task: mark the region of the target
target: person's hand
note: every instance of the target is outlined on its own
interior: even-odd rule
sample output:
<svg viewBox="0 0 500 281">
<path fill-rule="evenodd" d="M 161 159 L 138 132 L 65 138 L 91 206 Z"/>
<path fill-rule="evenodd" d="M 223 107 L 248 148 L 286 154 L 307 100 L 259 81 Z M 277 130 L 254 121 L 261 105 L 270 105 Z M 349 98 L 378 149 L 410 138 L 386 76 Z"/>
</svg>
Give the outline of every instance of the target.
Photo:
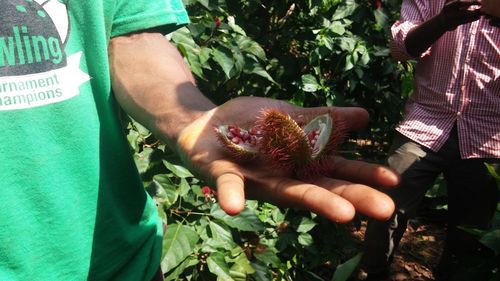
<svg viewBox="0 0 500 281">
<path fill-rule="evenodd" d="M 500 27 L 500 0 L 482 0 L 481 3 L 481 7 L 480 11 L 485 17 L 490 18 L 490 22 L 492 26 Z"/>
<path fill-rule="evenodd" d="M 469 23 L 477 20 L 481 17 L 481 13 L 480 9 L 474 9 L 473 6 L 481 5 L 481 2 L 477 1 L 457 0 L 448 0 L 445 4 L 442 10 L 438 16 L 437 16 L 440 23 L 441 27 L 448 31 L 454 30 L 459 26 L 463 24 Z"/>
<path fill-rule="evenodd" d="M 368 186 L 381 187 L 391 187 L 398 184 L 399 177 L 389 169 L 378 165 L 335 157 L 335 166 L 328 177 L 322 177 L 310 182 L 300 181 L 283 172 L 273 170 L 260 163 L 252 162 L 244 164 L 239 163 L 230 157 L 217 139 L 213 129 L 213 125 L 233 124 L 244 128 L 250 126 L 263 109 L 274 108 L 289 114 L 295 119 L 308 113 L 319 114 L 334 110 L 346 120 L 347 126 L 352 131 L 364 126 L 369 118 L 367 112 L 359 108 L 301 108 L 278 100 L 250 97 L 241 97 L 232 100 L 210 111 L 190 124 L 179 135 L 178 146 L 188 165 L 199 175 L 208 175 L 207 179 L 215 184 L 220 205 L 229 215 L 235 215 L 244 209 L 245 198 L 264 200 L 282 206 L 306 209 L 337 222 L 346 222 L 353 219 L 356 211 L 377 219 L 388 219 L 394 211 L 394 203 L 386 194 Z"/>
<path fill-rule="evenodd" d="M 493 17 L 500 18 L 500 0 L 482 0 L 481 3 L 481 12 L 485 14 Z"/>
</svg>

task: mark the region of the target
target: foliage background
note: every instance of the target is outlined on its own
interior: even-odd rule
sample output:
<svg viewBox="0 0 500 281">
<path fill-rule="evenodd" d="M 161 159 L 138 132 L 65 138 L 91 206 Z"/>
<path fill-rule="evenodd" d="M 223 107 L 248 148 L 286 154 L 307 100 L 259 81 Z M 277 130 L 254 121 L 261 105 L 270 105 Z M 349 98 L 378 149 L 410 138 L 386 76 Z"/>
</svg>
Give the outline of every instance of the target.
<svg viewBox="0 0 500 281">
<path fill-rule="evenodd" d="M 405 100 L 412 93 L 412 63 L 399 64 L 390 57 L 388 47 L 389 27 L 398 17 L 400 0 L 266 0 L 184 0 L 193 23 L 169 35 L 182 53 L 198 81 L 198 87 L 217 105 L 237 96 L 260 96 L 285 100 L 301 106 L 333 105 L 338 106 L 362 106 L 370 112 L 370 124 L 365 130 L 352 135 L 344 148 L 344 156 L 376 162 L 382 162 L 395 125 L 401 118 Z M 166 225 L 162 266 L 167 280 L 346 280 L 360 256 L 353 245 L 347 230 L 348 225 L 337 225 L 308 212 L 279 208 L 269 204 L 249 201 L 243 214 L 231 217 L 224 213 L 217 204 L 213 190 L 190 173 L 168 147 L 158 141 L 141 125 L 131 120 L 127 132 L 136 162 L 148 191 L 157 201 L 161 215 Z M 441 193 L 438 186 L 430 195 L 438 197 Z"/>
</svg>

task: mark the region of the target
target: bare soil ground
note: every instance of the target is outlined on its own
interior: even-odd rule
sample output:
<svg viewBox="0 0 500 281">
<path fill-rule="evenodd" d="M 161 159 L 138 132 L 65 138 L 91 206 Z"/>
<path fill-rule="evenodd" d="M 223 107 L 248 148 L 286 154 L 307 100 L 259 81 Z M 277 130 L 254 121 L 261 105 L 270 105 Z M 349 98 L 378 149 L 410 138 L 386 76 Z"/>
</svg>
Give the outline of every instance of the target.
<svg viewBox="0 0 500 281">
<path fill-rule="evenodd" d="M 444 229 L 443 225 L 437 222 L 428 222 L 417 220 L 411 222 L 403 238 L 395 255 L 391 268 L 392 281 L 427 281 L 434 280 L 433 269 L 437 264 L 441 254 L 444 236 Z M 360 245 L 363 240 L 366 226 L 366 222 L 362 222 L 362 227 L 358 230 L 353 230 L 353 235 L 356 240 L 360 241 Z"/>
</svg>

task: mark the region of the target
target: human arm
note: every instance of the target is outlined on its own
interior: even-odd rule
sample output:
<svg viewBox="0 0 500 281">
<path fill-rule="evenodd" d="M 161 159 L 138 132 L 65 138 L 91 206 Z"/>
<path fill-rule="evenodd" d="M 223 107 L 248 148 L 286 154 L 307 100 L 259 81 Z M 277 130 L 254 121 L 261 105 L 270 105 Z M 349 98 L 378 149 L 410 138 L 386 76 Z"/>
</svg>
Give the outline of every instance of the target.
<svg viewBox="0 0 500 281">
<path fill-rule="evenodd" d="M 454 30 L 460 25 L 472 22 L 477 20 L 480 18 L 481 14 L 479 10 L 469 10 L 470 7 L 481 4 L 480 2 L 463 0 L 455 0 L 451 1 L 447 1 L 440 13 L 410 30 L 405 40 L 405 46 L 408 53 L 409 54 L 414 57 L 418 57 L 441 37 L 445 32 Z"/>
<path fill-rule="evenodd" d="M 500 0 L 482 0 L 481 3 L 481 11 L 485 17 L 491 18 L 490 21 L 493 26 L 495 26 L 500 27 Z"/>
<path fill-rule="evenodd" d="M 118 102 L 127 113 L 150 129 L 158 138 L 176 148 L 193 170 L 200 176 L 215 183 L 221 207 L 229 214 L 236 214 L 243 209 L 245 197 L 263 200 L 284 206 L 308 209 L 334 221 L 345 222 L 352 219 L 356 210 L 366 215 L 379 219 L 386 219 L 392 215 L 394 208 L 392 200 L 386 195 L 370 186 L 379 187 L 390 187 L 398 184 L 398 176 L 388 169 L 382 166 L 336 157 L 336 166 L 330 172 L 332 177 L 322 177 L 310 182 L 304 182 L 296 179 L 285 173 L 274 173 L 267 167 L 260 165 L 245 165 L 239 164 L 230 159 L 217 141 L 213 132 L 213 124 L 249 124 L 265 108 L 278 108 L 296 117 L 310 113 L 319 114 L 334 110 L 346 120 L 348 129 L 356 130 L 365 125 L 368 118 L 366 111 L 358 108 L 300 108 L 282 101 L 262 98 L 242 97 L 231 100 L 217 107 L 197 89 L 194 79 L 176 49 L 160 33 L 145 32 L 124 36 L 116 37 L 111 40 L 109 50 L 110 68 L 114 93 Z"/>
</svg>

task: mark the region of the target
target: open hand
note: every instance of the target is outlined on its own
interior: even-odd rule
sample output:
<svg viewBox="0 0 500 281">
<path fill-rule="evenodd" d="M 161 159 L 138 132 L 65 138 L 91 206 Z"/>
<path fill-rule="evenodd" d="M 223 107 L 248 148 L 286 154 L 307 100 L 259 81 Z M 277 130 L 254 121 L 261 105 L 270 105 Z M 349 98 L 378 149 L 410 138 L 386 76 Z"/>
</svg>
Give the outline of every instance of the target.
<svg viewBox="0 0 500 281">
<path fill-rule="evenodd" d="M 289 114 L 295 119 L 300 119 L 302 115 L 319 114 L 334 110 L 345 119 L 350 130 L 355 130 L 364 126 L 368 120 L 367 112 L 359 108 L 335 108 L 329 107 L 301 108 L 279 100 L 251 97 L 241 97 L 232 100 L 208 112 L 185 128 L 178 139 L 178 147 L 186 162 L 199 176 L 215 183 L 220 204 L 227 213 L 233 215 L 238 213 L 244 209 L 245 198 L 264 200 L 282 206 L 306 209 L 338 222 L 346 222 L 353 219 L 356 211 L 377 219 L 388 219 L 394 211 L 394 203 L 387 195 L 371 187 L 391 187 L 397 185 L 399 180 L 398 176 L 388 168 L 359 161 L 348 160 L 338 156 L 332 158 L 334 165 L 328 177 L 318 178 L 311 182 L 303 182 L 282 171 L 273 170 L 261 163 L 251 162 L 243 164 L 232 159 L 218 141 L 213 130 L 213 125 L 232 124 L 245 128 L 250 126 L 263 109 L 274 108 Z"/>
</svg>

